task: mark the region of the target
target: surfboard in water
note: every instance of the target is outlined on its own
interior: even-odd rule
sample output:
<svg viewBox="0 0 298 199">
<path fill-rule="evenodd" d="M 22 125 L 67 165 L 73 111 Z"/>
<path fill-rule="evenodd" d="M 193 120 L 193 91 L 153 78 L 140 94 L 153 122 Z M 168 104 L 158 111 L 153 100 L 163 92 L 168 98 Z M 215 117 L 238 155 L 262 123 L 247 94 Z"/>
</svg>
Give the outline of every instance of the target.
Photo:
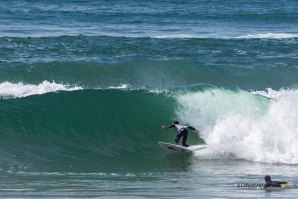
<svg viewBox="0 0 298 199">
<path fill-rule="evenodd" d="M 265 187 L 263 188 L 267 191 L 279 191 L 285 189 L 289 189 L 298 188 L 297 186 L 289 182 L 290 183 L 282 184 L 281 183 L 281 187 Z"/>
<path fill-rule="evenodd" d="M 159 146 L 163 149 L 168 152 L 177 153 L 193 153 L 194 151 L 207 148 L 206 144 L 201 146 L 199 148 L 197 144 L 196 146 L 184 147 L 179 145 L 163 142 L 158 142 Z"/>
</svg>

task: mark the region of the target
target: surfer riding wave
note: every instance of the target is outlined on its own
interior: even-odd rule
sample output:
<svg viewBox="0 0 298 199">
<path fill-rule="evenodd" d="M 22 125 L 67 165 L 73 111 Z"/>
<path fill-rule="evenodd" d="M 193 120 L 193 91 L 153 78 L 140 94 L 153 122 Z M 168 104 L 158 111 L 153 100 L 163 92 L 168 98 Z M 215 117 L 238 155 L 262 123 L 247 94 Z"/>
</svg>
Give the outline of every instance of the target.
<svg viewBox="0 0 298 199">
<path fill-rule="evenodd" d="M 183 125 L 179 124 L 179 121 L 175 120 L 171 125 L 167 127 L 164 125 L 162 125 L 162 128 L 168 129 L 169 128 L 175 128 L 177 130 L 177 134 L 175 140 L 175 142 L 178 146 L 181 137 L 183 137 L 182 142 L 182 146 L 187 147 L 189 146 L 186 144 L 188 133 L 188 129 L 190 129 L 194 131 L 198 134 L 200 133 L 200 131 L 191 126 Z"/>
</svg>

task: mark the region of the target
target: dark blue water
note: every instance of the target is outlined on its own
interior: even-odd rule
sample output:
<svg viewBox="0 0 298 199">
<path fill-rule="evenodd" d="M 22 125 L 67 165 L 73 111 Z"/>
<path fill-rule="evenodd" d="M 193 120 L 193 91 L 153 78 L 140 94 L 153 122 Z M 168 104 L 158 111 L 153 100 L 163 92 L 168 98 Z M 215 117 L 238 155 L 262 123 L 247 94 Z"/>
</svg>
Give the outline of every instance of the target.
<svg viewBox="0 0 298 199">
<path fill-rule="evenodd" d="M 244 1 L 240 0 L 234 1 L 151 1 L 149 2 L 123 1 L 33 1 L 4 1 L 1 5 L 1 34 L 4 36 L 18 36 L 27 37 L 40 36 L 83 35 L 126 36 L 133 37 L 205 37 L 239 37 L 241 36 L 274 33 L 281 34 L 297 34 L 297 1 L 293 0 L 263 1 Z"/>
</svg>

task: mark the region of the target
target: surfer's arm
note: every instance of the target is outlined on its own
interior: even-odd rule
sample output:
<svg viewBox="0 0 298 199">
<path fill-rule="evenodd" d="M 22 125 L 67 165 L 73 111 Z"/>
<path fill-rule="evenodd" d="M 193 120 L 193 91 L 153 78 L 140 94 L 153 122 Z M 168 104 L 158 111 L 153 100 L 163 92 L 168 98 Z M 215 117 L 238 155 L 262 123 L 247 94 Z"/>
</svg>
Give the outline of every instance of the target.
<svg viewBox="0 0 298 199">
<path fill-rule="evenodd" d="M 189 126 L 186 128 L 193 130 L 197 133 L 199 134 L 201 132 L 199 130 L 194 128 L 195 127 Z"/>
<path fill-rule="evenodd" d="M 175 127 L 175 125 L 171 125 L 167 127 L 165 125 L 161 125 L 163 126 L 161 127 L 166 129 Z"/>
<path fill-rule="evenodd" d="M 288 182 L 284 182 L 278 181 L 276 182 L 280 185 L 284 184 L 288 184 Z"/>
<path fill-rule="evenodd" d="M 190 126 L 189 126 L 186 128 L 196 131 L 196 129 L 194 127 Z"/>
</svg>

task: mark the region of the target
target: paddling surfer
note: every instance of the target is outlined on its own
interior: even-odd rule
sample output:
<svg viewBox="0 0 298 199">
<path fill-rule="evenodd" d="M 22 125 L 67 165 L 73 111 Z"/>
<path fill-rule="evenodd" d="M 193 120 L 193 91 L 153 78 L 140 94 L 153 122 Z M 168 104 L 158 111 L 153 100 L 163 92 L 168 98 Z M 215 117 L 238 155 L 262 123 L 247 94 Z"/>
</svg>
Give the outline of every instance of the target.
<svg viewBox="0 0 298 199">
<path fill-rule="evenodd" d="M 265 181 L 265 188 L 270 187 L 275 187 L 288 188 L 292 188 L 295 186 L 291 183 L 282 181 L 272 181 L 270 176 L 268 175 L 267 175 L 264 177 Z"/>
<path fill-rule="evenodd" d="M 199 134 L 200 133 L 198 129 L 196 129 L 193 127 L 192 126 L 180 125 L 178 121 L 176 120 L 174 121 L 173 121 L 172 125 L 171 125 L 167 127 L 164 125 L 162 125 L 162 128 L 168 129 L 169 128 L 176 128 L 177 132 L 177 136 L 176 137 L 175 142 L 178 146 L 181 137 L 183 137 L 182 142 L 182 146 L 187 147 L 189 146 L 186 144 L 188 133 L 188 129 L 190 129 L 194 131 Z"/>
</svg>

